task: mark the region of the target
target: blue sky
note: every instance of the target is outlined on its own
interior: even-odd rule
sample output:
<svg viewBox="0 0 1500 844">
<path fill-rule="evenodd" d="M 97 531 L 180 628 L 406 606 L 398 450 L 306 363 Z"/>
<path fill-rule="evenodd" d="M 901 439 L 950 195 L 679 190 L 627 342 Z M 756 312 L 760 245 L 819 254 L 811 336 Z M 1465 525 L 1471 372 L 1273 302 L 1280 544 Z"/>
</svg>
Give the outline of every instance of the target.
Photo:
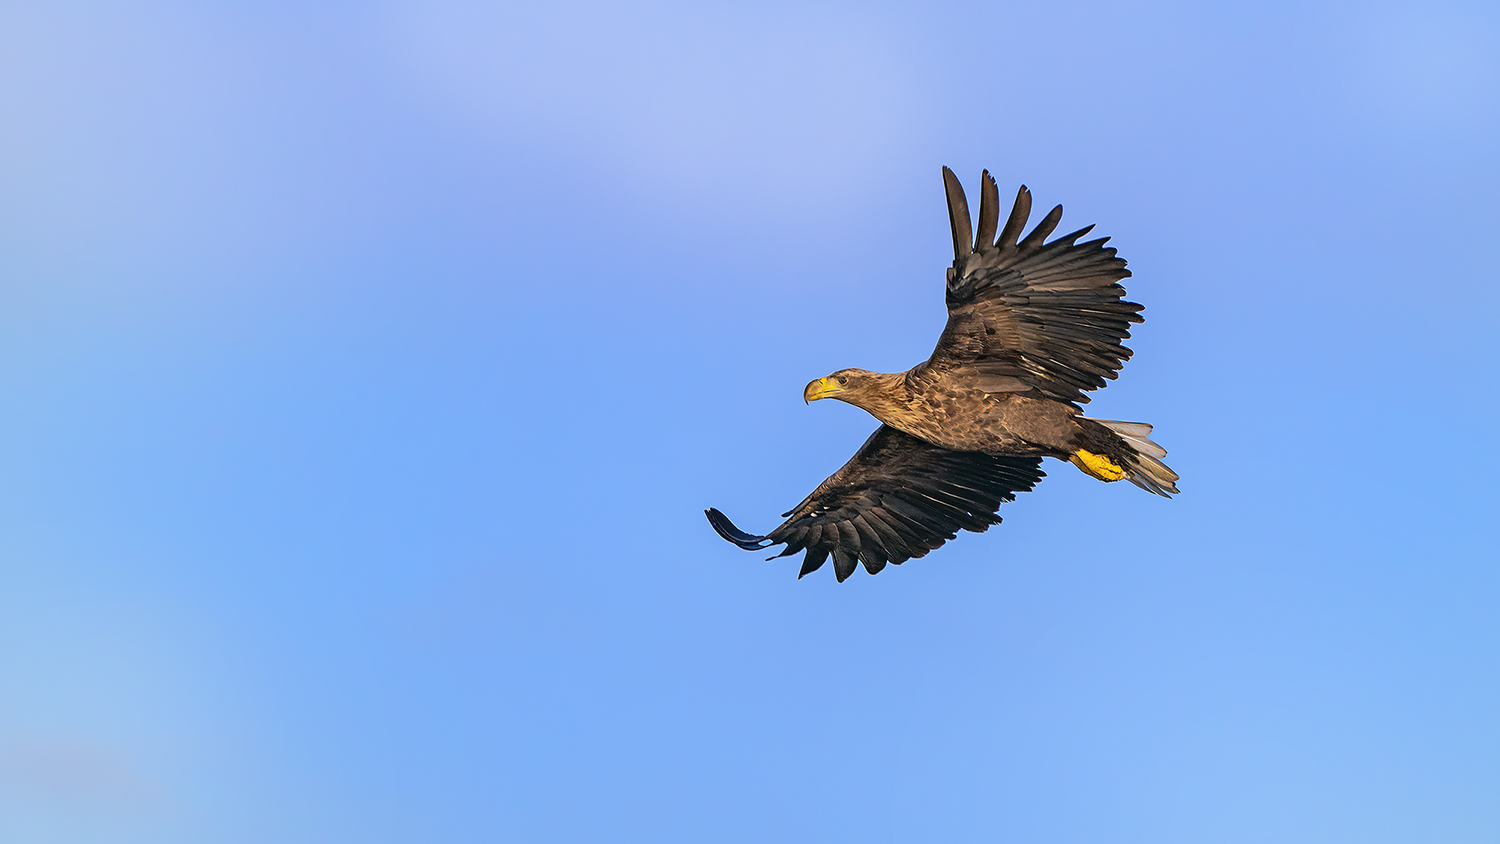
<svg viewBox="0 0 1500 844">
<path fill-rule="evenodd" d="M 0 839 L 27 842 L 619 841 L 1492 842 L 1500 833 L 1500 572 L 1495 563 L 1495 232 L 1500 229 L 1500 15 L 1487 4 L 726 4 L 190 4 L 0 4 L 0 768 Z M 942 324 L 942 272 L 951 258 L 939 172 L 946 163 L 972 188 L 981 169 L 1115 238 L 1146 316 L 1124 374 L 1088 407 L 1097 416 L 1154 422 L 1184 494 L 1169 502 L 1053 464 L 1039 489 L 1002 508 L 1005 524 L 877 577 L 795 579 L 796 561 L 762 562 L 715 537 L 700 512 L 713 505 L 760 532 L 847 458 L 875 424 L 852 406 L 800 401 L 804 383 L 845 365 L 896 372 L 925 359 Z"/>
</svg>

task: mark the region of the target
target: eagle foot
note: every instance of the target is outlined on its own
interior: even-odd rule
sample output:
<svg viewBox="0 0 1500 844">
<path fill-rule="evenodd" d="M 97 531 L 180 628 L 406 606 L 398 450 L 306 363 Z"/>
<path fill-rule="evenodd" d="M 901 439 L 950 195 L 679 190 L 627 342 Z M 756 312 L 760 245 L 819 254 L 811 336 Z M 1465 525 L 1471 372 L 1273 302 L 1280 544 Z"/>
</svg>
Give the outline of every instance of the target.
<svg viewBox="0 0 1500 844">
<path fill-rule="evenodd" d="M 1086 474 L 1106 482 L 1113 482 L 1123 479 L 1126 475 L 1125 470 L 1105 456 L 1080 449 L 1069 457 L 1069 461 Z"/>
</svg>

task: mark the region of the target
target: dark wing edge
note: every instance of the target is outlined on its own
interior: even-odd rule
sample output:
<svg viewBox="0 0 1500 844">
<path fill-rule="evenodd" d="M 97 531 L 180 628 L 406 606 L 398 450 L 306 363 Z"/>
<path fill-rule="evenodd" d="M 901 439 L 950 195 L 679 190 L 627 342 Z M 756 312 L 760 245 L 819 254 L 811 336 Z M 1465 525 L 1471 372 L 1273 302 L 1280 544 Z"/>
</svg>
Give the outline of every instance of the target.
<svg viewBox="0 0 1500 844">
<path fill-rule="evenodd" d="M 956 259 L 947 274 L 946 299 L 950 318 L 928 364 L 947 369 L 968 367 L 988 391 L 1022 392 L 1072 403 L 1088 403 L 1086 394 L 1114 378 L 1132 352 L 1123 345 L 1131 324 L 1143 322 L 1140 305 L 1123 300 L 1125 289 L 1118 283 L 1132 274 L 1105 238 L 1078 243 L 1094 226 L 1046 242 L 1061 220 L 1062 206 L 1056 206 L 1023 238 L 1032 203 L 1030 191 L 1021 185 L 1010 213 L 996 237 L 999 214 L 999 192 L 988 170 L 982 174 L 979 222 L 972 249 L 968 245 L 970 223 L 961 185 L 946 166 L 943 172 Z"/>
<path fill-rule="evenodd" d="M 806 551 L 798 578 L 820 569 L 831 556 L 837 581 L 844 582 L 861 563 L 870 575 L 926 554 L 955 538 L 959 529 L 980 533 L 1002 520 L 996 513 L 1002 503 L 1013 501 L 1017 493 L 1031 490 L 1044 476 L 1039 457 L 997 456 L 944 449 L 883 424 L 845 465 L 824 481 L 771 532 L 761 537 L 741 531 L 719 510 L 711 508 L 704 512 L 718 535 L 745 550 L 762 550 L 781 543 L 786 547 L 771 559 Z"/>
</svg>

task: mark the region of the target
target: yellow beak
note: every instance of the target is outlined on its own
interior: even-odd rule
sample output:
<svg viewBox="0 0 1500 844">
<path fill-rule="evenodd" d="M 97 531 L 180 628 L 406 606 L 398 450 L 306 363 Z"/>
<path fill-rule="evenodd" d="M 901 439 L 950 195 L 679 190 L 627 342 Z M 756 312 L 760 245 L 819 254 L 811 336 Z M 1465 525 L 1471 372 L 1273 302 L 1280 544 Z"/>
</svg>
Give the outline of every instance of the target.
<svg viewBox="0 0 1500 844">
<path fill-rule="evenodd" d="M 807 385 L 804 391 L 804 399 L 808 402 L 824 398 L 844 391 L 843 387 L 838 384 L 837 380 L 831 377 L 825 377 L 814 380 Z"/>
</svg>

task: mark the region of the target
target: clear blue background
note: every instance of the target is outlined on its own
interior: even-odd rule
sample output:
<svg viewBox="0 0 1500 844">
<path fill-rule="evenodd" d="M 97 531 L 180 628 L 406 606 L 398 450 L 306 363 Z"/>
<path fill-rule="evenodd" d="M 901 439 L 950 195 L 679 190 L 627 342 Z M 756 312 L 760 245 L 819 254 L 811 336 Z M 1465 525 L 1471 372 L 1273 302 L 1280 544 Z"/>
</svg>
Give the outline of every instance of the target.
<svg viewBox="0 0 1500 844">
<path fill-rule="evenodd" d="M 1491 3 L 639 4 L 9 4 L 0 5 L 0 840 L 22 842 L 616 841 L 1489 842 L 1500 840 L 1500 662 L 1495 244 L 1500 225 L 1500 13 Z M 986 166 L 1008 196 L 1024 181 L 1042 208 L 1065 203 L 1064 231 L 1096 221 L 1131 264 L 1130 297 L 1147 306 L 1125 373 L 1088 408 L 1096 416 L 1151 421 L 1184 481 L 1172 502 L 1088 479 L 1067 465 L 1002 512 L 1004 525 L 877 577 L 795 579 L 796 561 L 762 562 L 715 537 L 700 514 L 710 504 L 761 532 L 853 452 L 874 422 L 852 406 L 800 401 L 804 383 L 843 366 L 898 371 L 925 359 L 944 319 L 940 284 L 951 256 L 938 169 L 946 163 L 972 188 Z"/>
</svg>

